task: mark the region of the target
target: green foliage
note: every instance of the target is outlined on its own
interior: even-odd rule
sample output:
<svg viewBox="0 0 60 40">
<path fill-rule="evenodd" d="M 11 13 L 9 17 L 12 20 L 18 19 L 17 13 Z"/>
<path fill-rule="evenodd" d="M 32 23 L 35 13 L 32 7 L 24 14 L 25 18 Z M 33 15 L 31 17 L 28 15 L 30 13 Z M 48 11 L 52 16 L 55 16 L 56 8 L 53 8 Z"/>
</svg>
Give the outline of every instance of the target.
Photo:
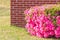
<svg viewBox="0 0 60 40">
<path fill-rule="evenodd" d="M 45 9 L 46 15 L 51 14 L 51 17 L 59 15 L 55 12 L 60 11 L 60 4 L 59 6 L 55 6 L 50 9 L 46 9 L 46 11 Z M 54 25 L 56 25 L 56 19 L 55 18 L 52 20 Z"/>
<path fill-rule="evenodd" d="M 45 10 L 46 14 L 49 14 L 50 12 L 51 16 L 56 16 L 56 14 L 57 16 L 56 11 L 60 11 L 60 6 L 57 7 L 57 6 L 54 7 L 50 9 L 47 9 Z"/>
</svg>

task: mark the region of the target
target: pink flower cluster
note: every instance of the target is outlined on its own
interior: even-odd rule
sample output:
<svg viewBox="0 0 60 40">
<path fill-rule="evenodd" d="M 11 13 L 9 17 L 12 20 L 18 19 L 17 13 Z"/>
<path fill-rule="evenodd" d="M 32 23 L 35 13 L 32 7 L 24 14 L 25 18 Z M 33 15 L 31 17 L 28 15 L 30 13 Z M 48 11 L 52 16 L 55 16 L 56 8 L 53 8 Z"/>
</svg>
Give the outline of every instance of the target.
<svg viewBox="0 0 60 40">
<path fill-rule="evenodd" d="M 56 18 L 56 24 L 55 26 L 52 20 L 51 15 L 49 13 L 46 17 L 45 13 L 46 14 L 44 10 L 45 10 L 45 7 L 43 6 L 39 6 L 41 7 L 33 7 L 29 9 L 28 9 L 24 12 L 26 16 L 25 18 L 27 23 L 25 27 L 26 27 L 26 28 L 30 34 L 38 37 L 45 37 L 43 38 L 53 37 L 60 38 L 60 16 L 56 16 L 55 20 Z"/>
</svg>

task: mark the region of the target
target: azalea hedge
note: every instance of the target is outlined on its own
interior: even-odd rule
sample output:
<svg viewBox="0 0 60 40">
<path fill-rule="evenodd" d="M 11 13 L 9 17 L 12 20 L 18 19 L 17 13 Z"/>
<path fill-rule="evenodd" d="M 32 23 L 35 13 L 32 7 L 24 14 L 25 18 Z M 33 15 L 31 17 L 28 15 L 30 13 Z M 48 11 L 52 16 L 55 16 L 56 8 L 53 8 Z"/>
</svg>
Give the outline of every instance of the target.
<svg viewBox="0 0 60 40">
<path fill-rule="evenodd" d="M 60 38 L 60 6 L 58 5 L 45 5 L 41 6 L 38 6 L 32 7 L 24 11 L 25 17 L 25 19 L 27 23 L 25 27 L 30 34 L 38 37 L 45 37 L 43 38 L 53 37 Z"/>
</svg>

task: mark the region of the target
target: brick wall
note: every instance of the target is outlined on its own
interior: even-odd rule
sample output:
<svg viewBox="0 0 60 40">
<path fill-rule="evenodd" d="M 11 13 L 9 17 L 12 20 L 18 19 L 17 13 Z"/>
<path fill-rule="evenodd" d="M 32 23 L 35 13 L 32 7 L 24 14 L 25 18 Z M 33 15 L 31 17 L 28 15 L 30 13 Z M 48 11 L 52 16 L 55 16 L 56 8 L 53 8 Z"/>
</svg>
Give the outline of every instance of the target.
<svg viewBox="0 0 60 40">
<path fill-rule="evenodd" d="M 55 4 L 60 2 L 60 0 L 11 0 L 11 25 L 19 26 L 20 27 L 24 27 L 26 23 L 24 19 L 24 14 L 23 13 L 25 9 L 26 11 L 26 9 L 31 7 L 32 6 L 39 6 L 43 4 Z"/>
</svg>

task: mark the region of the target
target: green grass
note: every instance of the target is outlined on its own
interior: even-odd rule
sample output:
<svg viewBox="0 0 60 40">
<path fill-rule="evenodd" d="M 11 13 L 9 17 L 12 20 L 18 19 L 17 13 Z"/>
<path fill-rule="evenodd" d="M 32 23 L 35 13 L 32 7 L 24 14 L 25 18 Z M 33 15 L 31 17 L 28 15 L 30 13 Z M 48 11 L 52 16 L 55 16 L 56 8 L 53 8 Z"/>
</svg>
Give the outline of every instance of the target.
<svg viewBox="0 0 60 40">
<path fill-rule="evenodd" d="M 30 33 L 29 35 L 25 28 L 18 27 L 14 26 L 10 26 L 10 17 L 8 16 L 1 16 L 0 19 L 0 40 L 57 40 L 59 39 L 49 38 L 39 38 L 35 36 L 31 36 Z"/>
<path fill-rule="evenodd" d="M 0 0 L 0 6 L 9 8 L 10 6 L 10 0 Z"/>
<path fill-rule="evenodd" d="M 10 12 L 9 8 L 10 10 L 9 6 L 9 2 L 10 4 L 9 0 L 8 1 L 6 0 L 0 0 L 0 5 L 4 5 L 2 6 L 4 7 L 0 6 L 0 40 L 60 40 L 60 39 L 50 38 L 39 38 L 35 36 L 31 36 L 26 30 L 25 28 L 24 28 L 13 26 L 10 25 Z"/>
<path fill-rule="evenodd" d="M 9 16 L 10 15 L 10 11 L 9 8 L 1 7 L 0 8 L 0 16 Z"/>
</svg>

